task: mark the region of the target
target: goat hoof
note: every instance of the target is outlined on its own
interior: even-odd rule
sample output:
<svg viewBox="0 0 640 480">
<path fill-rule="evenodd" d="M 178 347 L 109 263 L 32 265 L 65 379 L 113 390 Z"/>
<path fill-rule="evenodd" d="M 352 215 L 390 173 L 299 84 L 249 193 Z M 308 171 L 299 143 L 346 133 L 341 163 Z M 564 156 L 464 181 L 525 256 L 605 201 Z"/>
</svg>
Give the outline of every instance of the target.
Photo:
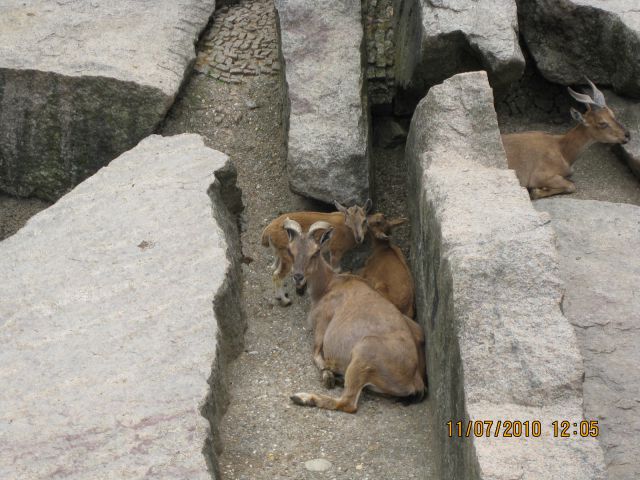
<svg viewBox="0 0 640 480">
<path fill-rule="evenodd" d="M 309 394 L 305 393 L 297 393 L 295 394 L 290 396 L 290 398 L 293 402 L 294 403 L 301 406 L 315 406 L 315 404 L 313 400 Z"/>
<path fill-rule="evenodd" d="M 291 301 L 287 294 L 285 294 L 282 296 L 277 298 L 277 299 L 283 307 L 290 306 L 292 302 Z"/>
<path fill-rule="evenodd" d="M 334 373 L 329 370 L 323 370 L 322 373 L 322 382 L 325 388 L 329 389 L 333 389 L 336 385 L 336 379 Z"/>
</svg>

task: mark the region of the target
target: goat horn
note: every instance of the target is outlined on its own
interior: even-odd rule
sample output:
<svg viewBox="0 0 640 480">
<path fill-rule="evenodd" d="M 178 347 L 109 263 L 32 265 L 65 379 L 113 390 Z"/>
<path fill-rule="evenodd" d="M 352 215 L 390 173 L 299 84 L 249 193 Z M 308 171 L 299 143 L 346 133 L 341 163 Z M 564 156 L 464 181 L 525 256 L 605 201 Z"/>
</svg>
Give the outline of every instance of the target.
<svg viewBox="0 0 640 480">
<path fill-rule="evenodd" d="M 606 101 L 604 96 L 602 92 L 596 87 L 594 83 L 590 81 L 590 79 L 585 76 L 585 80 L 587 81 L 591 88 L 593 93 L 592 94 L 593 99 L 596 104 L 602 108 L 606 107 Z"/>
<path fill-rule="evenodd" d="M 590 97 L 588 95 L 579 93 L 575 91 L 569 87 L 567 87 L 570 94 L 573 98 L 579 102 L 589 105 L 594 105 L 598 107 L 600 107 L 601 106 L 597 103 Z"/>
<path fill-rule="evenodd" d="M 325 221 L 318 221 L 316 222 L 310 226 L 308 233 L 309 235 L 313 233 L 315 231 L 321 229 L 325 229 L 325 230 L 333 228 L 333 226 L 329 223 Z"/>
<path fill-rule="evenodd" d="M 287 217 L 284 222 L 283 225 L 284 229 L 293 231 L 300 235 L 302 234 L 302 229 L 299 223 L 295 221 L 290 219 Z"/>
</svg>

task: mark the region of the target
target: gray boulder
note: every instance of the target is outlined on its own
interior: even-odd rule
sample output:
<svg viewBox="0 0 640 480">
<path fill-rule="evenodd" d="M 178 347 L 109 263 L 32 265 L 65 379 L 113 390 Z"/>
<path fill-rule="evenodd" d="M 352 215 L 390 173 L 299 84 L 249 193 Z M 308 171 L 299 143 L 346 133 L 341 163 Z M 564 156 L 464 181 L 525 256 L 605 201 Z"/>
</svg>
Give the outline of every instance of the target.
<svg viewBox="0 0 640 480">
<path fill-rule="evenodd" d="M 566 289 L 563 301 L 563 311 L 574 327 L 585 363 L 584 401 L 585 419 L 598 421 L 600 429 L 599 440 L 603 447 L 609 478 L 617 480 L 634 480 L 640 477 L 640 443 L 637 438 L 640 427 L 640 348 L 640 330 L 637 323 L 640 318 L 640 259 L 640 206 L 563 198 L 555 198 L 535 202 L 535 208 L 551 215 L 551 224 L 557 234 L 561 273 Z"/>
<path fill-rule="evenodd" d="M 209 479 L 215 470 L 216 424 L 225 407 L 224 364 L 240 347 L 244 325 L 239 305 L 240 275 L 238 231 L 226 204 L 233 205 L 238 197 L 233 166 L 224 154 L 205 147 L 196 134 L 173 137 L 151 136 L 81 184 L 49 208 L 32 217 L 23 229 L 0 244 L 0 443 L 0 479 L 172 478 Z"/>
<path fill-rule="evenodd" d="M 525 63 L 518 41 L 517 11 L 515 0 L 481 0 L 471 2 L 467 0 L 395 0 L 394 7 L 396 18 L 396 57 L 395 62 L 397 86 L 402 88 L 396 113 L 406 113 L 421 99 L 430 87 L 457 73 L 485 69 L 489 74 L 489 79 L 493 87 L 502 90 L 523 75 Z"/>
<path fill-rule="evenodd" d="M 285 141 L 287 145 L 288 171 L 290 187 L 294 192 L 327 202 L 355 199 L 361 202 L 368 198 L 370 174 L 369 159 L 369 121 L 362 53 L 363 32 L 360 2 L 347 2 L 340 0 L 276 0 L 282 53 L 285 70 L 283 79 L 285 92 Z"/>
<path fill-rule="evenodd" d="M 518 0 L 518 13 L 521 32 L 541 74 L 550 81 L 567 85 L 583 83 L 585 74 L 596 84 L 613 86 L 616 92 L 640 98 L 640 13 L 637 0 Z"/>
<path fill-rule="evenodd" d="M 636 176 L 640 179 L 640 101 L 620 97 L 611 92 L 605 92 L 608 106 L 613 110 L 617 118 L 631 133 L 631 139 L 627 144 L 615 146 L 615 151 L 620 157 L 624 159 Z"/>
<path fill-rule="evenodd" d="M 430 394 L 435 410 L 439 451 L 433 453 L 438 462 L 435 478 L 505 480 L 520 478 L 529 480 L 562 479 L 581 480 L 606 478 L 602 452 L 595 438 L 554 438 L 551 423 L 556 420 L 582 421 L 582 361 L 572 327 L 559 308 L 563 292 L 553 234 L 548 217 L 534 210 L 525 189 L 521 188 L 513 171 L 506 169 L 506 159 L 494 110 L 492 92 L 484 71 L 457 75 L 432 88 L 418 106 L 413 117 L 406 148 L 409 185 L 409 209 L 412 225 L 412 262 L 416 285 L 417 320 L 425 327 Z M 506 420 L 541 421 L 541 436 L 504 437 L 502 430 L 495 436 L 495 429 Z M 468 421 L 493 422 L 490 436 L 465 436 Z M 448 421 L 463 422 L 463 438 L 448 438 Z"/>
<path fill-rule="evenodd" d="M 194 44 L 215 9 L 215 0 L 95 1 L 74 0 L 54 2 L 47 0 L 7 0 L 0 4 L 0 190 L 19 196 L 35 196 L 49 200 L 55 200 L 121 153 L 131 148 L 156 129 L 171 105 L 195 58 Z"/>
</svg>

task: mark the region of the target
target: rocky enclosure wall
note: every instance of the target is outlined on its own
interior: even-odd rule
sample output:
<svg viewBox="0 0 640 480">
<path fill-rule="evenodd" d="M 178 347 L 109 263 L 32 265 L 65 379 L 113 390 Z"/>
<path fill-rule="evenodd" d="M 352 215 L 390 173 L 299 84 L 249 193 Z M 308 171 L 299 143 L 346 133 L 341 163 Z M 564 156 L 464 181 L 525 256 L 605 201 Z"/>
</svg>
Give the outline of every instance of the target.
<svg viewBox="0 0 640 480">
<path fill-rule="evenodd" d="M 53 201 L 104 165 L 154 131 L 166 114 L 195 58 L 195 43 L 215 9 L 215 0 L 176 0 L 142 1 L 116 0 L 105 2 L 31 0 L 27 1 L 7 0 L 0 5 L 0 190 L 19 196 L 34 196 Z"/>
<path fill-rule="evenodd" d="M 415 110 L 406 147 L 408 167 L 410 216 L 412 223 L 412 261 L 416 282 L 418 319 L 426 331 L 430 394 L 435 406 L 440 451 L 433 457 L 439 460 L 437 477 L 455 480 L 562 479 L 581 480 L 606 478 L 602 452 L 595 438 L 552 438 L 552 420 L 582 421 L 582 394 L 583 364 L 572 327 L 559 310 L 564 287 L 559 278 L 558 259 L 549 217 L 534 211 L 526 191 L 520 187 L 514 173 L 506 168 L 506 160 L 499 134 L 492 93 L 485 72 L 460 74 L 431 89 Z M 505 421 L 542 421 L 542 436 L 517 438 L 491 437 L 448 438 L 446 422 L 471 421 Z"/>
<path fill-rule="evenodd" d="M 584 84 L 584 74 L 599 86 L 611 85 L 617 93 L 640 98 L 640 13 L 637 0 L 517 0 L 519 23 L 523 38 L 541 74 L 550 81 L 566 85 Z"/>
<path fill-rule="evenodd" d="M 216 474 L 216 426 L 227 402 L 223 378 L 226 361 L 240 350 L 245 323 L 240 304 L 240 245 L 234 214 L 241 206 L 233 166 L 224 154 L 205 147 L 199 135 L 184 135 L 173 137 L 149 137 L 63 197 L 53 206 L 33 217 L 23 229 L 0 244 L 0 412 L 0 479 L 161 478 L 209 479 Z"/>
<path fill-rule="evenodd" d="M 394 0 L 395 28 L 395 72 L 397 95 L 394 109 L 397 114 L 409 114 L 430 87 L 457 73 L 483 69 L 487 71 L 493 87 L 502 90 L 520 77 L 524 69 L 525 61 L 519 46 L 518 35 L 517 8 L 514 0 Z"/>
</svg>

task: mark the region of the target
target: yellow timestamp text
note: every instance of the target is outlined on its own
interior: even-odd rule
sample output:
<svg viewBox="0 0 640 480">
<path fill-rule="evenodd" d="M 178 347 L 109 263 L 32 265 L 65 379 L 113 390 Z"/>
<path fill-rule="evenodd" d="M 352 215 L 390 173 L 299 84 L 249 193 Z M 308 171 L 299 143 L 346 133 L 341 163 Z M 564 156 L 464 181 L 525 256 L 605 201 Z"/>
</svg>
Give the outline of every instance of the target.
<svg viewBox="0 0 640 480">
<path fill-rule="evenodd" d="M 498 437 L 511 438 L 530 437 L 535 438 L 543 436 L 543 426 L 541 421 L 537 420 L 470 420 L 466 421 L 450 421 L 446 422 L 448 437 Z M 599 433 L 598 420 L 585 420 L 578 422 L 571 422 L 567 420 L 556 420 L 551 423 L 551 434 L 555 437 L 561 438 L 578 437 L 597 437 Z"/>
</svg>

